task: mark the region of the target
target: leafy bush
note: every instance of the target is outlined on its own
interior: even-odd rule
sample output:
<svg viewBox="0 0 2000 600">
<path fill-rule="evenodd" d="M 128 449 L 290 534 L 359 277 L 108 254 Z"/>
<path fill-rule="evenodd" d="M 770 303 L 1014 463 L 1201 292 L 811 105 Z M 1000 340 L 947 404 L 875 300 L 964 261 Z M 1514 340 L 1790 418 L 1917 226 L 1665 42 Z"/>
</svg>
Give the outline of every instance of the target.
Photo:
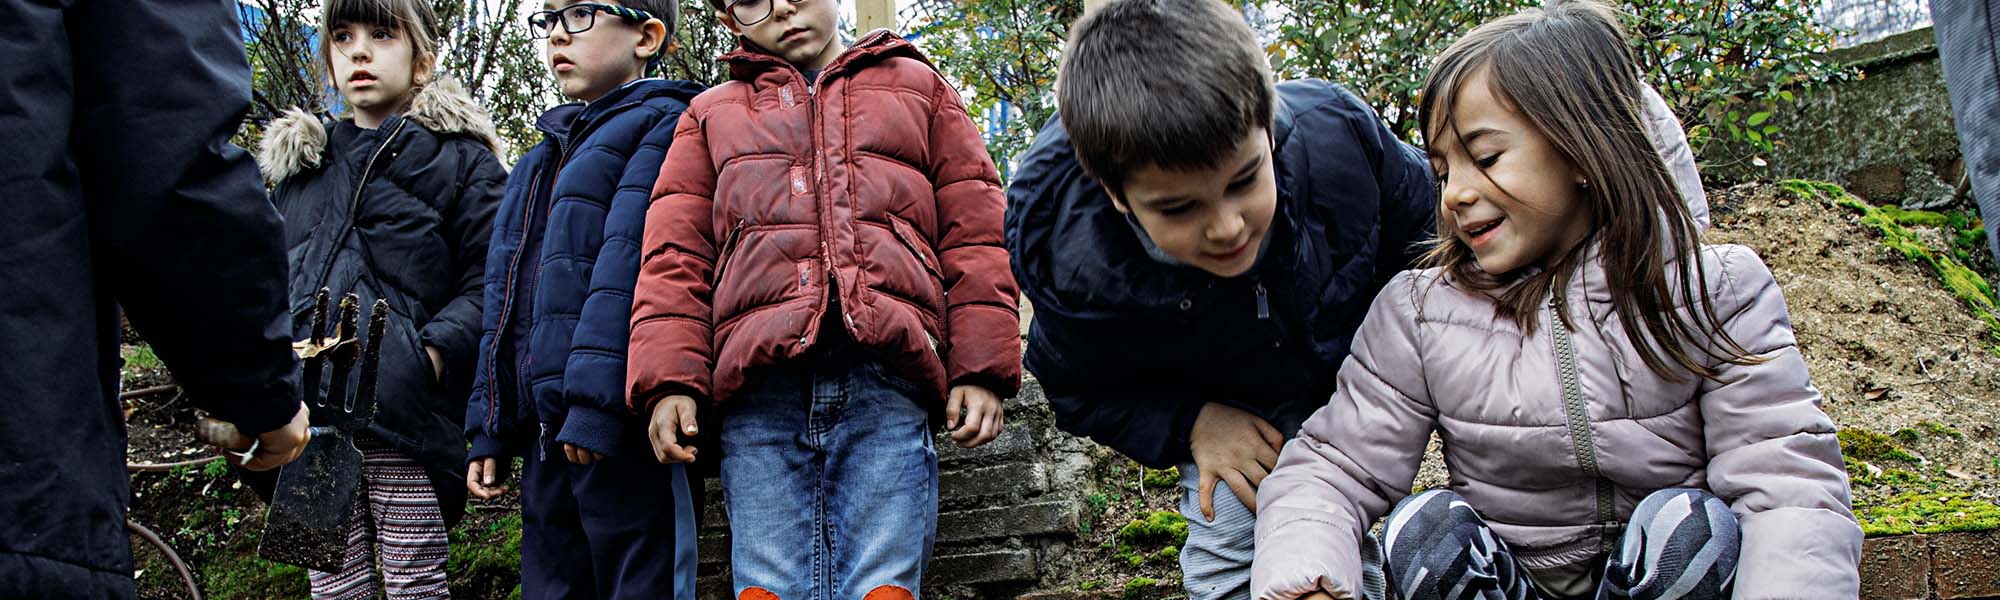
<svg viewBox="0 0 2000 600">
<path fill-rule="evenodd" d="M 1745 141 L 1765 152 L 1778 142 L 1779 129 L 1767 121 L 1776 106 L 1796 101 L 1795 91 L 1847 76 L 1842 69 L 1821 57 L 1833 44 L 1833 32 L 1816 23 L 1806 0 L 1656 0 L 1620 5 L 1639 65 L 1689 129 L 1690 141 L 1697 150 L 1718 136 Z M 1309 0 L 1283 0 L 1278 40 L 1269 47 L 1275 66 L 1285 78 L 1316 77 L 1339 82 L 1367 100 L 1403 139 L 1416 143 L 1421 137 L 1414 109 L 1432 58 L 1479 24 L 1543 2 L 1539 0 L 1467 0 L 1458 2 Z"/>
</svg>

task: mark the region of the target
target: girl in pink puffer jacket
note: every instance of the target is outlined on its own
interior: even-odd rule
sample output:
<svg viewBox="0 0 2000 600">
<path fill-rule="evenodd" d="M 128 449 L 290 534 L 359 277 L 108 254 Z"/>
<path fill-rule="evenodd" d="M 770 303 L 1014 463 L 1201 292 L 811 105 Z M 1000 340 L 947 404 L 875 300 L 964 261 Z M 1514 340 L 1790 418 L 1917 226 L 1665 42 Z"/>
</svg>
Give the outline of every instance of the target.
<svg viewBox="0 0 2000 600">
<path fill-rule="evenodd" d="M 1782 294 L 1769 269 L 1746 247 L 1700 245 L 1698 227 L 1646 135 L 1638 74 L 1612 9 L 1590 2 L 1557 2 L 1485 24 L 1445 50 L 1426 83 L 1420 115 L 1441 188 L 1437 244 L 1422 270 L 1400 273 L 1377 297 L 1338 376 L 1338 393 L 1304 425 L 1260 488 L 1252 588 L 1258 599 L 1390 597 L 1421 599 L 1505 598 L 1856 598 L 1862 534 L 1849 508 L 1849 488 L 1834 431 L 1795 344 Z M 1413 479 L 1432 431 L 1443 438 L 1451 486 L 1410 497 Z M 1386 511 L 1379 551 L 1364 535 Z"/>
</svg>

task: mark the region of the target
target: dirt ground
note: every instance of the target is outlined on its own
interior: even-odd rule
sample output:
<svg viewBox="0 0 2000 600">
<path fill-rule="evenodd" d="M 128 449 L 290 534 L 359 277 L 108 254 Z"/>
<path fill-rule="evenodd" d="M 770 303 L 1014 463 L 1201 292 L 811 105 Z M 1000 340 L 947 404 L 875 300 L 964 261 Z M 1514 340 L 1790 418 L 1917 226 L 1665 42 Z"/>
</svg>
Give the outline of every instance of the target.
<svg viewBox="0 0 2000 600">
<path fill-rule="evenodd" d="M 1940 490 L 1962 491 L 1990 501 L 2000 493 L 2000 431 L 1995 428 L 2000 412 L 2000 354 L 1990 333 L 1961 300 L 1945 290 L 1931 270 L 1883 247 L 1880 235 L 1860 222 L 1860 214 L 1821 197 L 1807 199 L 1772 185 L 1748 185 L 1711 192 L 1715 223 L 1707 242 L 1744 244 L 1758 252 L 1770 266 L 1784 290 L 1799 344 L 1817 387 L 1825 396 L 1824 408 L 1841 427 L 1891 435 L 1907 429 L 1918 434 L 1897 440 L 1919 460 L 1902 467 L 1929 477 Z M 1856 505 L 1870 504 L 1911 487 L 1856 485 Z M 1934 247 L 1942 245 L 1937 231 L 1911 227 Z M 1974 266 L 1990 281 L 1994 278 L 1989 256 Z"/>
</svg>

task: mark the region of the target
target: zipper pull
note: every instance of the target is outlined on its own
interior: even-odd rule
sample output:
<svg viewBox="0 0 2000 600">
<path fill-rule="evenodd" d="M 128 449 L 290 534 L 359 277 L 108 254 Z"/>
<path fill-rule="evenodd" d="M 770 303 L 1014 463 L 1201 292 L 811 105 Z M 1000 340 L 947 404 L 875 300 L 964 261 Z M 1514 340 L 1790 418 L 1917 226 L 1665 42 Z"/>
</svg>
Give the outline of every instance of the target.
<svg viewBox="0 0 2000 600">
<path fill-rule="evenodd" d="M 1255 292 L 1257 308 L 1257 317 L 1261 320 L 1268 320 L 1271 316 L 1269 302 L 1266 290 L 1262 283 L 1259 282 L 1255 284 Z"/>
</svg>

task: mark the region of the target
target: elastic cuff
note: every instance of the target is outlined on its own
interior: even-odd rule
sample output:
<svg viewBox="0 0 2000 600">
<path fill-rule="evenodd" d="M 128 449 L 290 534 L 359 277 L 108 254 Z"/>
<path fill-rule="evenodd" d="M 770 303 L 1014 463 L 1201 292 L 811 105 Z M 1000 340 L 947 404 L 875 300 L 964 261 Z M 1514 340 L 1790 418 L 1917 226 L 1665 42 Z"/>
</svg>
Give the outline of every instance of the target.
<svg viewBox="0 0 2000 600">
<path fill-rule="evenodd" d="M 211 404 L 202 407 L 216 418 L 232 424 L 244 435 L 253 437 L 287 426 L 298 412 L 302 405 L 298 397 L 298 387 L 295 376 L 285 378 L 256 390 L 247 390 L 225 405 Z M 191 390 L 190 397 L 201 398 L 201 390 Z"/>
<path fill-rule="evenodd" d="M 572 405 L 556 438 L 557 442 L 575 445 L 605 456 L 617 456 L 618 441 L 626 424 L 626 416 L 583 405 Z"/>
<path fill-rule="evenodd" d="M 467 456 L 468 463 L 486 458 L 501 458 L 507 455 L 505 444 L 498 439 L 480 432 L 471 438 L 471 448 Z"/>
</svg>

